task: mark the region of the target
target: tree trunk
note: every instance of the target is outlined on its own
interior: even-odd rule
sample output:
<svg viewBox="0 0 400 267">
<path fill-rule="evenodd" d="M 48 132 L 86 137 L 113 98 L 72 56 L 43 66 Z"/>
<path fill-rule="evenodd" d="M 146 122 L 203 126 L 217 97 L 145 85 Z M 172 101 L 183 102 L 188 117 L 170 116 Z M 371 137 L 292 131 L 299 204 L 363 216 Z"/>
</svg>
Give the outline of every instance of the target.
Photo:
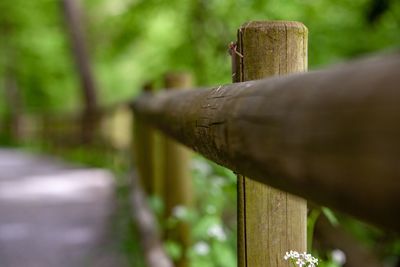
<svg viewBox="0 0 400 267">
<path fill-rule="evenodd" d="M 4 82 L 4 90 L 5 98 L 8 108 L 8 112 L 6 113 L 4 127 L 5 127 L 4 132 L 6 132 L 8 137 L 16 141 L 20 140 L 22 133 L 21 134 L 22 108 L 22 104 L 21 97 L 18 85 L 16 79 L 14 71 L 11 65 L 11 59 L 6 67 L 6 70 Z"/>
<path fill-rule="evenodd" d="M 11 22 L 6 19 L 1 22 L 0 29 L 0 35 L 4 38 L 3 47 L 6 56 L 5 60 L 4 77 L 4 98 L 6 103 L 7 109 L 3 119 L 3 124 L 2 129 L 5 139 L 11 141 L 16 141 L 20 140 L 22 135 L 21 131 L 22 113 L 23 112 L 22 105 L 21 95 L 16 76 L 15 62 L 17 62 L 15 55 L 15 49 L 11 43 L 9 37 L 11 37 L 14 31 L 14 28 Z"/>
<path fill-rule="evenodd" d="M 71 43 L 72 52 L 76 65 L 77 72 L 80 80 L 84 107 L 83 106 L 82 117 L 81 140 L 84 144 L 93 141 L 93 135 L 96 131 L 99 113 L 98 112 L 97 93 L 95 81 L 91 68 L 89 57 L 85 44 L 81 20 L 81 9 L 76 1 L 77 0 L 62 0 L 62 8 L 65 19 L 67 29 Z"/>
</svg>

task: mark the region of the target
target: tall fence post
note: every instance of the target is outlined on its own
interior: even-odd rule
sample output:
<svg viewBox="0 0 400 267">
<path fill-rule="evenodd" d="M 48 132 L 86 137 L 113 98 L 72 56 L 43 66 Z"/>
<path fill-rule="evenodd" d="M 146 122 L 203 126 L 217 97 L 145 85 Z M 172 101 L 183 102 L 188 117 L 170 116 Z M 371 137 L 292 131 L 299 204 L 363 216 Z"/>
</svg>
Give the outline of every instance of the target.
<svg viewBox="0 0 400 267">
<path fill-rule="evenodd" d="M 154 149 L 154 131 L 152 127 L 148 125 L 137 116 L 134 119 L 134 126 L 133 133 L 134 131 L 133 145 L 133 149 L 134 153 L 133 157 L 135 161 L 139 176 L 141 184 L 148 195 L 153 195 L 154 191 L 154 157 L 153 153 Z M 144 86 L 143 90 L 148 93 L 150 93 L 154 90 L 152 84 L 149 83 Z"/>
<path fill-rule="evenodd" d="M 254 267 L 263 266 L 287 266 L 283 258 L 285 252 L 291 250 L 306 251 L 306 219 L 307 209 L 305 200 L 262 184 L 238 174 L 238 266 Z M 303 72 L 307 70 L 307 40 L 308 30 L 303 24 L 296 22 L 275 21 L 267 22 L 254 21 L 242 25 L 238 31 L 238 42 L 231 47 L 233 66 L 233 82 L 240 82 L 259 79 L 275 75 L 281 75 L 298 72 Z"/>
<path fill-rule="evenodd" d="M 190 164 L 191 152 L 184 146 L 169 138 L 166 138 L 165 142 L 164 163 L 164 174 L 165 176 L 163 180 L 164 184 L 164 199 L 166 216 L 169 217 L 178 214 L 180 210 L 189 208 L 192 206 L 193 198 L 193 192 L 190 171 Z M 167 232 L 167 238 L 171 239 L 181 244 L 182 252 L 180 259 L 176 261 L 176 267 L 185 267 L 189 265 L 187 252 L 191 242 L 189 225 L 184 222 L 179 222 L 175 229 Z M 192 87 L 192 76 L 186 73 L 170 73 L 165 75 L 165 85 L 167 89 L 187 89 Z"/>
</svg>

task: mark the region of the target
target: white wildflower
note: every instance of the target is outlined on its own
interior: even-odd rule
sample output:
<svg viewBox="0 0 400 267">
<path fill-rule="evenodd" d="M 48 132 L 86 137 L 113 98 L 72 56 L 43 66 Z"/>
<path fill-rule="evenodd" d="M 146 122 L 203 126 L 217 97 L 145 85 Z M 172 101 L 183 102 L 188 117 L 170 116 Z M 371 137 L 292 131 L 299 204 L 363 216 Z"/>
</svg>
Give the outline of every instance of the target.
<svg viewBox="0 0 400 267">
<path fill-rule="evenodd" d="M 291 262 L 294 266 L 303 267 L 316 267 L 317 264 L 318 266 L 318 259 L 313 257 L 312 255 L 305 252 L 301 253 L 291 250 L 290 252 L 286 252 L 283 258 L 287 261 Z"/>
<path fill-rule="evenodd" d="M 221 187 L 225 185 L 226 183 L 226 182 L 225 178 L 224 178 L 220 176 L 213 176 L 211 182 L 212 180 L 212 184 L 216 187 Z"/>
<path fill-rule="evenodd" d="M 172 214 L 175 218 L 179 219 L 183 219 L 187 217 L 188 212 L 186 208 L 187 207 L 185 207 L 181 205 L 177 205 L 179 206 L 175 206 L 172 210 Z"/>
<path fill-rule="evenodd" d="M 209 228 L 207 232 L 210 237 L 213 237 L 220 241 L 222 241 L 226 240 L 226 235 L 221 225 L 217 224 L 215 224 Z"/>
<path fill-rule="evenodd" d="M 201 255 L 207 255 L 209 253 L 210 249 L 209 245 L 205 242 L 204 241 L 200 241 L 195 244 L 193 248 L 196 253 L 196 254 Z"/>
<path fill-rule="evenodd" d="M 332 260 L 336 263 L 341 266 L 345 264 L 346 260 L 346 256 L 344 252 L 343 251 L 339 249 L 336 249 L 331 252 Z"/>
<path fill-rule="evenodd" d="M 191 168 L 199 172 L 204 176 L 210 175 L 212 172 L 212 167 L 206 161 L 197 159 L 195 159 L 192 161 Z"/>
<path fill-rule="evenodd" d="M 310 261 L 312 257 L 311 254 L 306 254 L 308 253 L 304 252 L 300 254 L 302 255 L 302 256 L 308 263 Z"/>
<path fill-rule="evenodd" d="M 305 265 L 305 261 L 300 258 L 298 259 L 297 259 L 296 263 L 299 267 L 303 267 Z"/>
<path fill-rule="evenodd" d="M 313 257 L 312 258 L 310 261 L 310 263 L 317 265 L 318 265 L 318 259 Z"/>
</svg>

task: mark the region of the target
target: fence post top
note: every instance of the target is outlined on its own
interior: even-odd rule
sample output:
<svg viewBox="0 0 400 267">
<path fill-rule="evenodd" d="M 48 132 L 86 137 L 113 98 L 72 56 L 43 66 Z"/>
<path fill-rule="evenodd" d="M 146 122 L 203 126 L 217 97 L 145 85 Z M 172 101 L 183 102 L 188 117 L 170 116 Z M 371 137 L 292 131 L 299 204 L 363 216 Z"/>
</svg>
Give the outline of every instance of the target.
<svg viewBox="0 0 400 267">
<path fill-rule="evenodd" d="M 242 31 L 250 29 L 275 30 L 281 28 L 287 30 L 294 29 L 298 29 L 302 32 L 308 32 L 307 28 L 303 23 L 295 21 L 273 20 L 267 20 L 263 21 L 250 21 L 245 23 L 240 26 L 239 31 Z"/>
</svg>

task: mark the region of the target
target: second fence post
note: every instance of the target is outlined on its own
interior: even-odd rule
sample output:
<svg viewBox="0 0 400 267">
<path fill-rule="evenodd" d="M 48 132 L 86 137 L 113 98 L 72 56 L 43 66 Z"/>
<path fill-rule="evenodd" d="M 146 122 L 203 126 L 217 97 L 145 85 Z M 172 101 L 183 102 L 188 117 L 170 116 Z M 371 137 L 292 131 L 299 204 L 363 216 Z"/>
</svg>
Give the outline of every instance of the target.
<svg viewBox="0 0 400 267">
<path fill-rule="evenodd" d="M 133 147 L 134 155 L 133 155 L 140 179 L 141 184 L 144 188 L 145 192 L 150 196 L 154 194 L 154 158 L 153 154 L 154 148 L 154 129 L 141 119 L 139 117 L 135 117 L 133 131 L 134 132 Z M 151 83 L 149 83 L 144 86 L 143 91 L 147 93 L 152 93 L 153 87 Z"/>
<path fill-rule="evenodd" d="M 307 209 L 305 200 L 262 184 L 244 176 L 238 175 L 238 267 L 260 267 L 264 266 L 273 267 L 287 266 L 283 258 L 285 252 L 291 250 L 306 251 L 306 217 Z M 302 23 L 281 21 L 261 22 L 254 21 L 244 24 L 238 31 L 238 40 L 236 44 L 231 45 L 231 51 L 233 63 L 233 81 L 240 82 L 254 80 L 276 75 L 281 75 L 298 72 L 303 72 L 307 70 L 307 29 Z M 283 161 L 275 164 L 285 164 Z"/>
<path fill-rule="evenodd" d="M 190 164 L 191 152 L 184 146 L 169 138 L 166 138 L 165 142 L 164 163 L 165 165 L 163 169 L 165 173 L 164 184 L 164 193 L 165 209 L 167 218 L 171 216 L 180 217 L 179 213 L 186 211 L 191 208 L 193 200 L 193 193 L 190 170 Z M 188 259 L 188 249 L 191 244 L 189 225 L 186 222 L 180 221 L 175 228 L 167 232 L 167 238 L 179 243 L 181 247 L 181 256 L 176 262 L 176 267 L 184 267 L 189 266 Z M 187 89 L 192 87 L 192 79 L 191 75 L 184 73 L 170 73 L 165 76 L 165 84 L 167 89 Z"/>
</svg>

